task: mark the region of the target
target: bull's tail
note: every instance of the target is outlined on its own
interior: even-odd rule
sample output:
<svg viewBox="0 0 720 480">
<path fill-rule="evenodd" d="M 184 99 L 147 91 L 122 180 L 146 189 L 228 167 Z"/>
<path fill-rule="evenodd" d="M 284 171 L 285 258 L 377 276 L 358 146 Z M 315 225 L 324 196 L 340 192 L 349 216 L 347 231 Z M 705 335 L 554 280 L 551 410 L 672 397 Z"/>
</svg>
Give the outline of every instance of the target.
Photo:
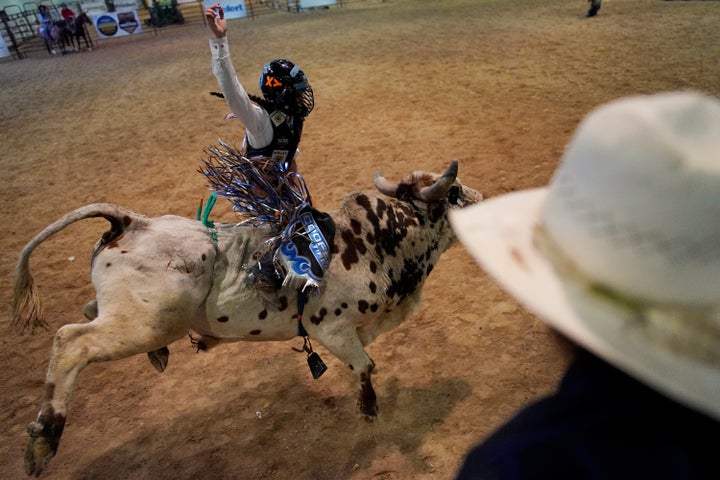
<svg viewBox="0 0 720 480">
<path fill-rule="evenodd" d="M 39 327 L 48 328 L 47 323 L 44 319 L 42 305 L 29 265 L 30 256 L 36 247 L 53 235 L 68 226 L 78 221 L 89 218 L 102 217 L 111 222 L 111 232 L 118 233 L 123 231 L 127 223 L 126 219 L 137 216 L 137 214 L 112 204 L 103 204 L 99 203 L 83 206 L 65 215 L 47 227 L 33 238 L 22 250 L 14 272 L 14 295 L 12 325 L 22 333 L 29 329 L 33 334 Z"/>
</svg>

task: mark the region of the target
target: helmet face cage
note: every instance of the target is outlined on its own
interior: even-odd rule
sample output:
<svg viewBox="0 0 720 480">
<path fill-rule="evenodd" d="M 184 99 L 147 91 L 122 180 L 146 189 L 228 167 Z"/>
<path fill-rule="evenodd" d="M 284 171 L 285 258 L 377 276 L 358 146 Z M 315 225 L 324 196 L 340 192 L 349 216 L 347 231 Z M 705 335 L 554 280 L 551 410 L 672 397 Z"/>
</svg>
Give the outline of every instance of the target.
<svg viewBox="0 0 720 480">
<path fill-rule="evenodd" d="M 314 106 L 314 96 L 306 76 L 300 67 L 285 59 L 279 59 L 267 63 L 263 68 L 259 83 L 260 88 L 265 99 L 285 112 L 305 116 L 311 112 Z"/>
</svg>

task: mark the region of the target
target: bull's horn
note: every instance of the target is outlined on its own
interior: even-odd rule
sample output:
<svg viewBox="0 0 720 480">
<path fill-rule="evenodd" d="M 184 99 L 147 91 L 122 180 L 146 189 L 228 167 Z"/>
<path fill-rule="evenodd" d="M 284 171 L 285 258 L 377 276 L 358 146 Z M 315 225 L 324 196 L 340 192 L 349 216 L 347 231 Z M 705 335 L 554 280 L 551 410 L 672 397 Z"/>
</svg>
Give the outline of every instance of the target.
<svg viewBox="0 0 720 480">
<path fill-rule="evenodd" d="M 424 202 L 429 203 L 438 201 L 445 196 L 450 188 L 454 183 L 456 179 L 458 171 L 458 164 L 457 160 L 452 160 L 449 166 L 443 174 L 431 185 L 420 190 L 419 195 Z"/>
<path fill-rule="evenodd" d="M 398 183 L 393 183 L 389 181 L 379 172 L 376 172 L 374 179 L 374 184 L 378 191 L 382 193 L 387 196 L 395 198 L 397 194 Z"/>
</svg>

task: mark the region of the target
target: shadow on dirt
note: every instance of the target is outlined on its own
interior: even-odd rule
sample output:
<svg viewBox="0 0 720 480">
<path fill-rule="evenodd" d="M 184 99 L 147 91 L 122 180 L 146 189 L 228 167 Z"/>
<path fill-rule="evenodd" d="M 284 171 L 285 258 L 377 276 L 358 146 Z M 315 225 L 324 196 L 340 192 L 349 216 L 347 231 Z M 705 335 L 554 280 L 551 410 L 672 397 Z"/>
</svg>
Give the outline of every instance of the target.
<svg viewBox="0 0 720 480">
<path fill-rule="evenodd" d="M 330 396 L 309 389 L 300 382 L 283 386 L 274 384 L 275 392 L 253 390 L 237 393 L 239 402 L 224 406 L 218 402 L 184 416 L 180 412 L 175 421 L 161 429 L 143 429 L 129 421 L 127 428 L 138 429 L 139 433 L 130 440 L 98 457 L 80 473 L 79 479 L 116 478 L 155 479 L 241 479 L 328 479 L 339 480 L 350 477 L 355 470 L 370 468 L 374 460 L 394 450 L 411 458 L 411 468 L 419 473 L 428 473 L 432 468 L 419 451 L 428 432 L 440 424 L 471 391 L 469 384 L 459 379 L 445 378 L 420 386 L 404 387 L 397 378 L 393 377 L 377 387 L 381 412 L 375 422 L 366 422 L 354 406 L 354 395 Z M 248 412 L 248 406 L 255 404 L 253 397 L 267 405 L 266 412 Z M 271 404 L 266 403 L 271 394 Z"/>
</svg>

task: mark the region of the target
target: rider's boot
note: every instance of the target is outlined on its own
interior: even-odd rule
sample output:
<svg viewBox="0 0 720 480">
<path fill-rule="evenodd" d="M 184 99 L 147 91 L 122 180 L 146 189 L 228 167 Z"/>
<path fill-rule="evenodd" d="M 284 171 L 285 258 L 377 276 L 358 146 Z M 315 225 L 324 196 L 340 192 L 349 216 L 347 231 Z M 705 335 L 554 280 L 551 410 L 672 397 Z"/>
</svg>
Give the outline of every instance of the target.
<svg viewBox="0 0 720 480">
<path fill-rule="evenodd" d="M 250 269 L 246 278 L 247 284 L 253 288 L 270 304 L 280 309 L 281 303 L 279 297 L 278 292 L 282 286 L 283 280 L 281 276 L 277 272 L 273 258 L 273 252 L 271 251 L 262 256 L 256 264 Z"/>
</svg>

